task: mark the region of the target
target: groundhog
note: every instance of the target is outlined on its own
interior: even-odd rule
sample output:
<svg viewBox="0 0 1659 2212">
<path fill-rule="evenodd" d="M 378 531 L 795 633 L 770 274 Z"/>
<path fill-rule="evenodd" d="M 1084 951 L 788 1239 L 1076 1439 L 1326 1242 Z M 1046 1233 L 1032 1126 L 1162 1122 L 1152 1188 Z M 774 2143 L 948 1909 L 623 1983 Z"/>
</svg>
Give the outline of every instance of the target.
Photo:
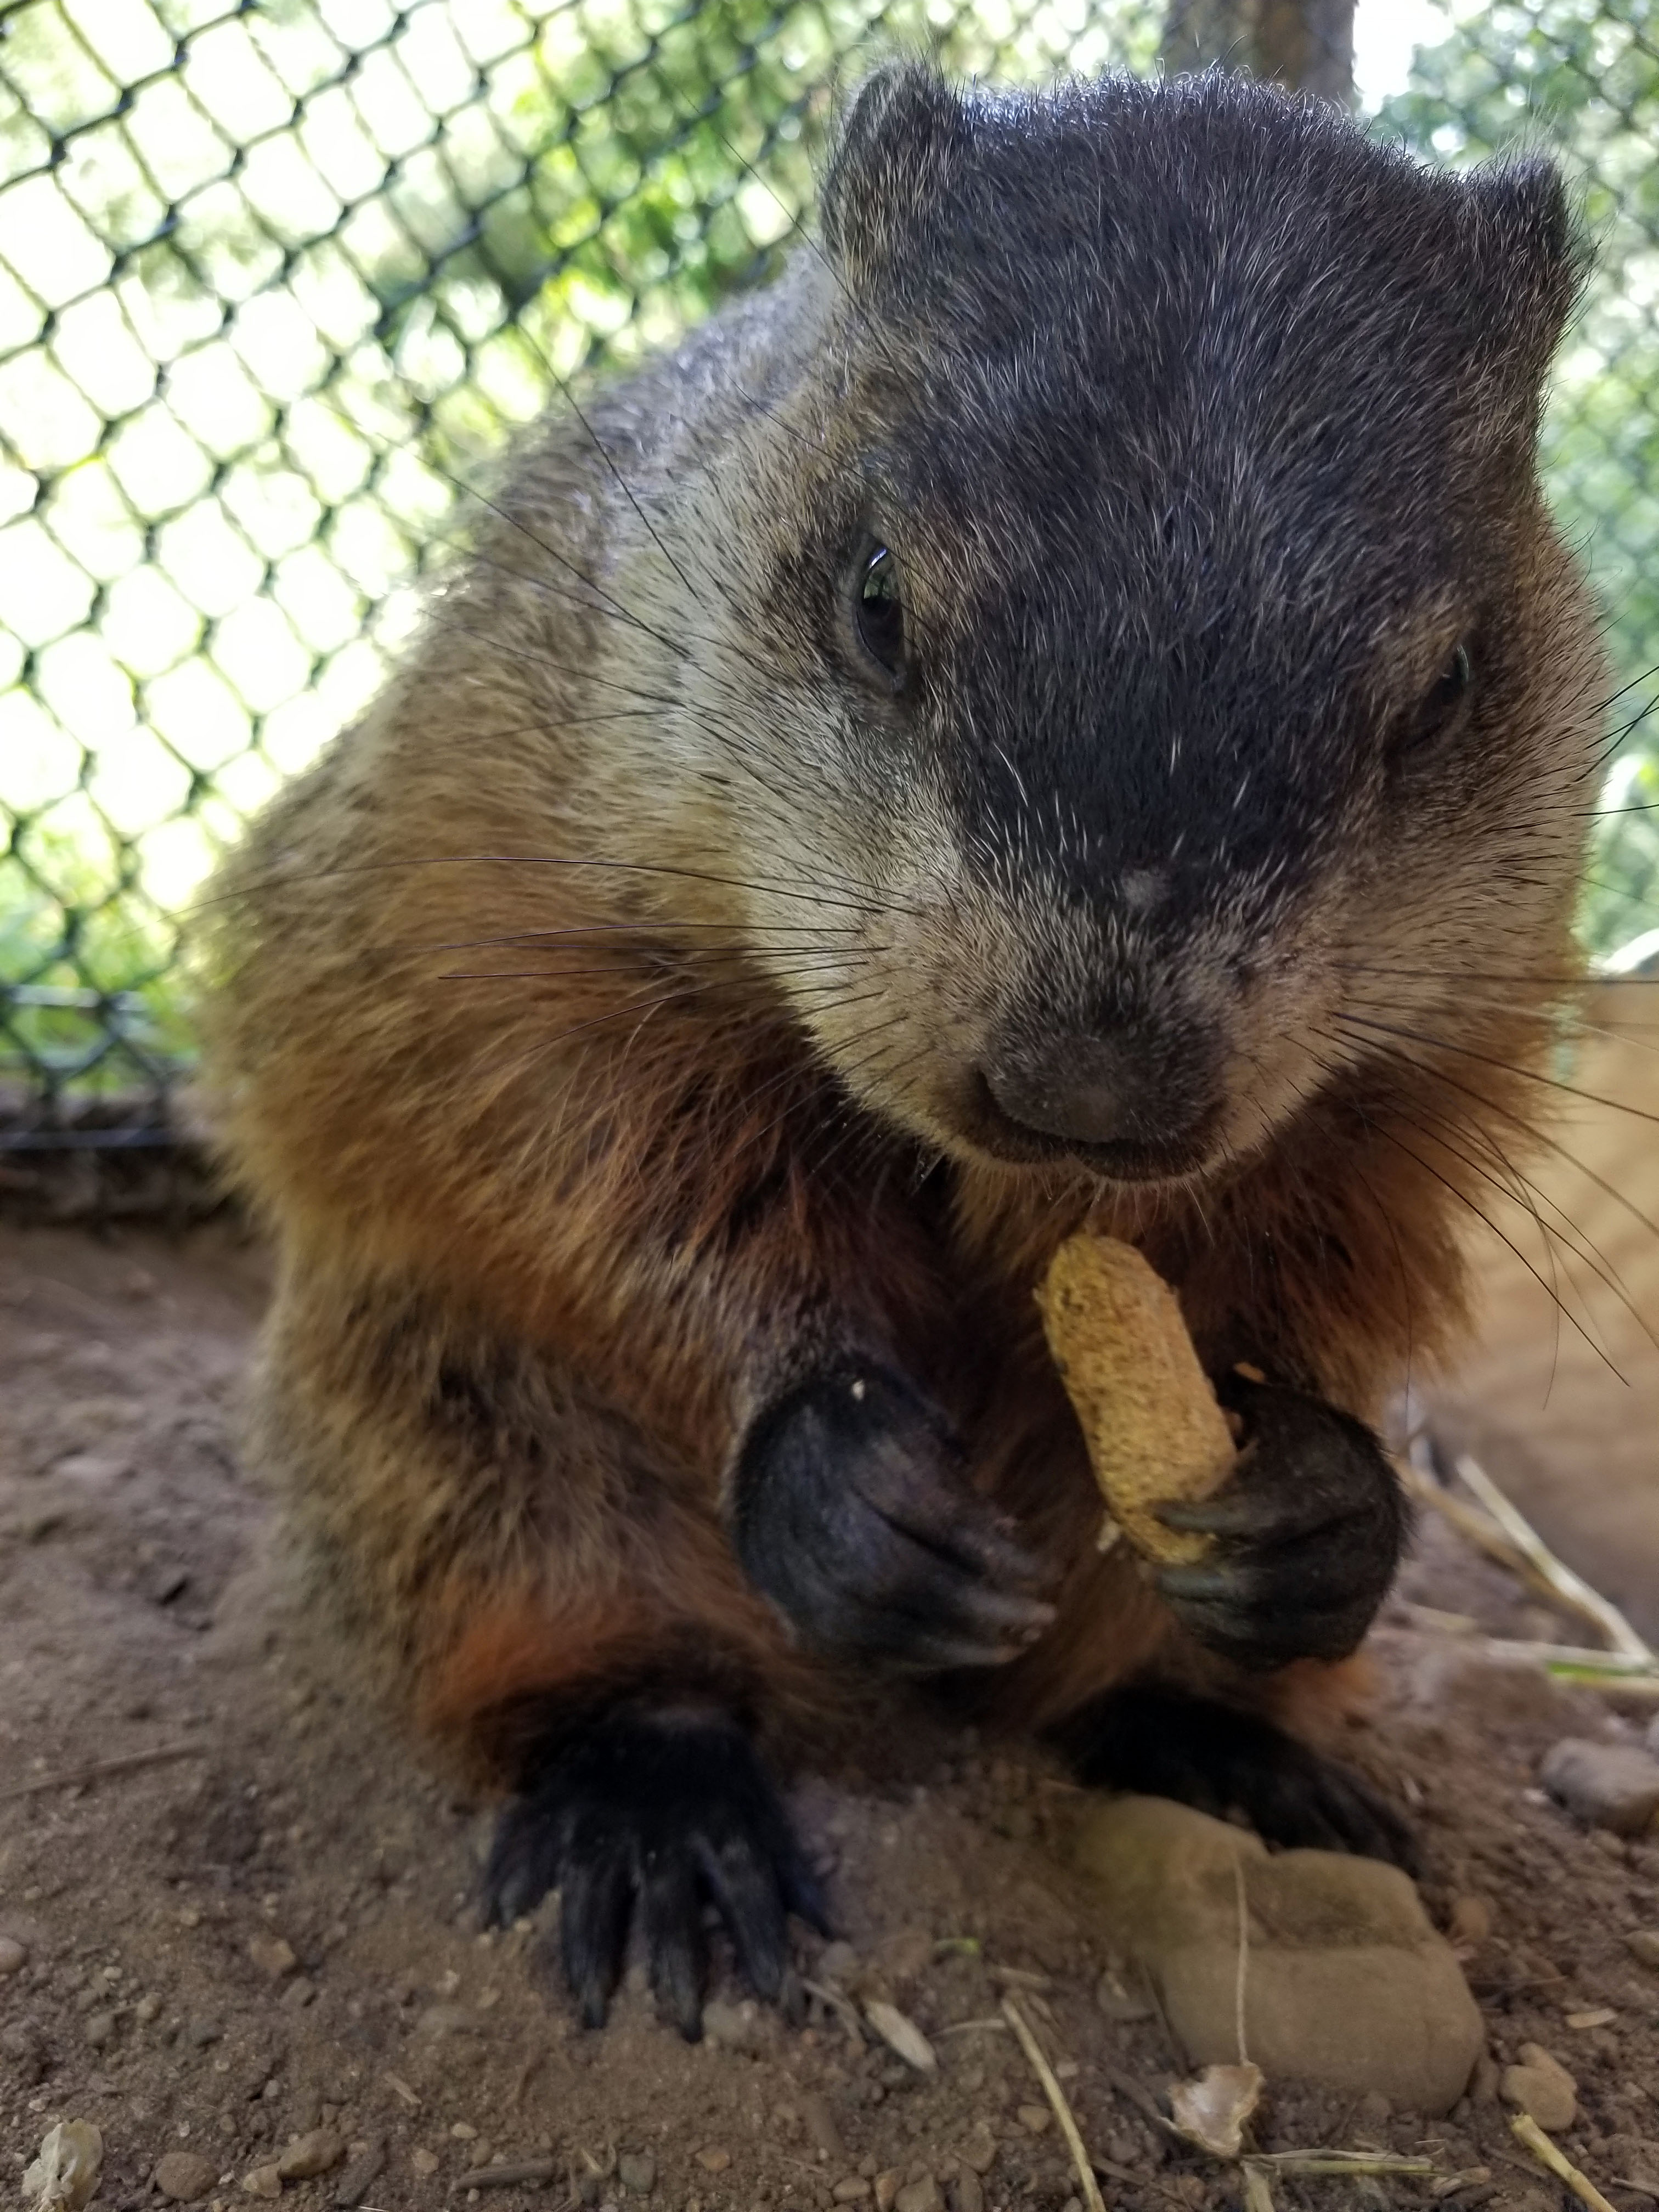
<svg viewBox="0 0 1659 2212">
<path fill-rule="evenodd" d="M 1534 459 L 1543 378 L 1583 273 L 1562 183 L 1541 159 L 1437 173 L 1320 104 L 1225 76 L 966 92 L 910 63 L 882 69 L 851 102 L 825 169 L 818 229 L 778 282 L 527 440 L 380 702 L 268 807 L 216 888 L 206 1078 L 226 1156 L 279 1251 L 251 1447 L 286 1489 L 309 1557 L 408 1715 L 507 1793 L 487 1876 L 489 1910 L 512 1919 L 559 1887 L 563 1962 L 584 2019 L 601 2023 L 635 1917 L 662 2010 L 698 2033 L 711 1899 L 757 1991 L 788 1986 L 787 1916 L 828 1919 L 771 1773 L 839 1713 L 879 1714 L 895 1675 L 933 1677 L 988 1726 L 1036 1731 L 1090 1784 L 1157 1791 L 1249 1818 L 1268 1840 L 1405 1856 L 1405 1824 L 1310 1735 L 1395 1571 L 1407 1516 L 1376 1429 L 1390 1390 L 1454 1337 L 1465 1303 L 1459 1237 L 1535 1124 L 1564 992 L 1604 683 L 1591 606 L 1541 500 Z M 1207 1558 L 1154 1571 L 1097 1542 L 1101 1504 L 1033 1296 L 1059 1241 L 1088 1225 L 1137 1244 L 1168 1282 L 1244 1442 L 1235 1478 L 1169 1520 L 1213 1539 Z"/>
</svg>

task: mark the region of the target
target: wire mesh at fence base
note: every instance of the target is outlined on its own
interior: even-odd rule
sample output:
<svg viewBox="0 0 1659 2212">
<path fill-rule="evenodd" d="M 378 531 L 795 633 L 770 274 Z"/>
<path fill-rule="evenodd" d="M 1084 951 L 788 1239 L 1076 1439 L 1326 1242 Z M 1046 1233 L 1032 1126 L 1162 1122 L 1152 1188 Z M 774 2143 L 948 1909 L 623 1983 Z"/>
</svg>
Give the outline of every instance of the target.
<svg viewBox="0 0 1659 2212">
<path fill-rule="evenodd" d="M 457 484 L 483 481 L 512 433 L 541 410 L 560 379 L 605 373 L 661 344 L 775 264 L 809 214 L 814 159 L 838 89 L 882 51 L 930 48 L 952 70 L 1038 81 L 1062 70 L 1155 66 L 1165 20 L 1136 0 L 24 0 L 0 24 L 0 1147 L 132 1144 L 164 1127 L 167 1088 L 189 1060 L 190 979 L 180 927 L 217 845 L 374 694 L 410 614 L 410 586 L 465 535 Z M 1659 0 L 1541 0 L 1477 9 L 1418 0 L 1426 38 L 1376 124 L 1440 161 L 1478 156 L 1528 128 L 1561 144 L 1601 244 L 1601 273 L 1562 358 L 1546 442 L 1552 491 L 1606 596 L 1622 682 L 1659 659 Z M 1620 749 L 1584 925 L 1606 946 L 1659 920 L 1659 779 L 1640 726 Z"/>
</svg>

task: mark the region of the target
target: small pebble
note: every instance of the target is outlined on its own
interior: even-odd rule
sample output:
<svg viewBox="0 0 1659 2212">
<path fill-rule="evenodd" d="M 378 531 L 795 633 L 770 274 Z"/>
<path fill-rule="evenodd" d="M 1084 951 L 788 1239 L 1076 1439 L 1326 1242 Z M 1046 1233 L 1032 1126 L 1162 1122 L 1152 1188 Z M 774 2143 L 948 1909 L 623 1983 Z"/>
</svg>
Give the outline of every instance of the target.
<svg viewBox="0 0 1659 2212">
<path fill-rule="evenodd" d="M 146 2025 L 151 2024 L 158 2018 L 161 2009 L 161 1999 L 152 1993 L 148 1993 L 139 1998 L 134 2008 L 134 2015 L 138 2021 Z"/>
<path fill-rule="evenodd" d="M 86 2020 L 83 2032 L 87 2043 L 94 2048 L 100 2048 L 111 2040 L 115 2032 L 116 2020 L 112 2011 L 100 2010 L 89 2014 Z"/>
<path fill-rule="evenodd" d="M 1529 2114 L 1545 2133 L 1561 2133 L 1571 2126 L 1577 2115 L 1577 2083 L 1575 2078 L 1545 2048 L 1529 2042 L 1520 2046 L 1520 2063 L 1505 2068 L 1500 2078 L 1500 2094 L 1504 2101 Z"/>
<path fill-rule="evenodd" d="M 437 2172 L 441 2162 L 437 2154 L 428 2148 L 419 2148 L 412 2152 L 410 2160 L 411 2167 L 417 2175 L 430 2176 Z"/>
<path fill-rule="evenodd" d="M 265 1933 L 257 1933 L 247 1941 L 247 1954 L 254 1966 L 274 1979 L 279 1979 L 295 1971 L 298 1964 L 297 1957 L 291 1947 L 284 1939 Z"/>
<path fill-rule="evenodd" d="M 881 2172 L 874 2178 L 873 2187 L 878 2212 L 891 2212 L 898 2190 L 903 2184 L 903 2170 L 895 2168 Z"/>
<path fill-rule="evenodd" d="M 656 2179 L 656 2161 L 653 2154 L 647 2151 L 623 2153 L 620 2156 L 617 2167 L 618 2178 L 623 2189 L 630 2195 L 642 2197 L 649 2194 Z"/>
<path fill-rule="evenodd" d="M 0 1976 L 9 1976 L 20 1971 L 27 1962 L 27 1953 L 24 1944 L 9 1936 L 0 1936 Z"/>
<path fill-rule="evenodd" d="M 1040 2135 L 1045 2133 L 1052 2123 L 1052 2113 L 1048 2106 L 1028 2103 L 1020 2105 L 1017 2109 L 1017 2116 L 1023 2128 L 1030 2135 Z"/>
<path fill-rule="evenodd" d="M 975 2123 L 958 2148 L 958 2157 L 962 2163 L 981 2176 L 988 2172 L 996 2160 L 998 2148 L 996 2139 L 988 2122 L 982 2119 Z"/>
<path fill-rule="evenodd" d="M 300 2136 L 282 2152 L 276 2163 L 283 2180 L 304 2180 L 314 2179 L 332 2170 L 344 2157 L 344 2146 L 339 2136 L 329 2128 L 319 2128 Z"/>
<path fill-rule="evenodd" d="M 983 2212 L 984 2200 L 983 2189 L 978 2176 L 971 2170 L 965 2167 L 959 2172 L 951 2186 L 951 2196 L 952 2212 Z"/>
<path fill-rule="evenodd" d="M 199 2154 L 188 2151 L 173 2151 L 162 2155 L 153 2172 L 155 2190 L 172 2203 L 193 2203 L 208 2197 L 217 2181 L 218 2167 Z"/>
<path fill-rule="evenodd" d="M 318 1995 L 317 1985 L 303 1974 L 297 1974 L 287 1983 L 279 2002 L 283 2009 L 301 2010 L 313 2002 Z"/>
<path fill-rule="evenodd" d="M 894 2200 L 894 2212 L 943 2212 L 942 2200 L 936 2179 L 931 2172 L 926 2172 L 921 2179 L 899 2188 Z"/>
<path fill-rule="evenodd" d="M 1659 1759 L 1636 1747 L 1568 1737 L 1553 1745 L 1540 1765 L 1540 1778 L 1550 1793 L 1591 1826 L 1622 1836 L 1636 1835 L 1647 1827 L 1659 1808 Z"/>
<path fill-rule="evenodd" d="M 208 2017 L 198 2017 L 190 2022 L 185 2030 L 185 2039 L 194 2048 L 204 2049 L 222 2039 L 222 2030 L 216 2021 Z"/>
<path fill-rule="evenodd" d="M 702 2026 L 706 2037 L 721 2046 L 752 2054 L 763 2049 L 769 2040 L 769 2026 L 753 2002 L 734 2005 L 715 1999 L 703 2006 Z"/>
<path fill-rule="evenodd" d="M 867 2179 L 856 2176 L 849 2176 L 835 2182 L 831 2191 L 831 2196 L 836 2203 L 848 2203 L 861 2201 L 871 2194 L 871 2185 Z"/>
<path fill-rule="evenodd" d="M 848 2154 L 833 2109 L 826 2095 L 820 2091 L 809 2091 L 800 2100 L 801 2117 L 814 2145 L 831 2160 L 843 2161 Z"/>
<path fill-rule="evenodd" d="M 478 2132 L 476 2127 L 466 2122 L 456 2122 L 451 2125 L 450 2135 L 456 2140 L 468 2142 L 475 2140 Z"/>
<path fill-rule="evenodd" d="M 697 2162 L 711 2173 L 722 2172 L 732 2165 L 729 2151 L 718 2146 L 709 2146 L 696 2153 Z"/>
<path fill-rule="evenodd" d="M 1648 1967 L 1659 1969 L 1659 1929 L 1643 1929 L 1626 1934 L 1625 1940 L 1627 1948 L 1638 1962 Z"/>
<path fill-rule="evenodd" d="M 1491 1935 L 1492 1925 L 1492 1909 L 1485 1899 L 1471 1894 L 1462 1894 L 1453 1900 L 1448 1920 L 1448 1935 L 1454 1942 L 1477 1944 L 1486 1942 Z"/>
<path fill-rule="evenodd" d="M 242 2188 L 246 2193 L 265 2198 L 279 2198 L 283 2193 L 283 2181 L 277 2165 L 267 2164 L 250 2169 L 243 2177 Z"/>
</svg>

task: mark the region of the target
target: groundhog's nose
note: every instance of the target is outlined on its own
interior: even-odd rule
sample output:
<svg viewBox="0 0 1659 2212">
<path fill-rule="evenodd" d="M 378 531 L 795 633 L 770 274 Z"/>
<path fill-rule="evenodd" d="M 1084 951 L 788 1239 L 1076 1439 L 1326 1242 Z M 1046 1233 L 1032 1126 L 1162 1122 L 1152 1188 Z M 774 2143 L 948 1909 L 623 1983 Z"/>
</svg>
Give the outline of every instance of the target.
<svg viewBox="0 0 1659 2212">
<path fill-rule="evenodd" d="M 1213 1094 L 1196 1053 L 1176 1042 L 1133 1029 L 1105 1036 L 1060 1036 L 994 1050 L 982 1066 L 983 1081 L 997 1109 L 1020 1129 L 1079 1146 L 1169 1155 L 1190 1149 L 1213 1114 Z"/>
</svg>

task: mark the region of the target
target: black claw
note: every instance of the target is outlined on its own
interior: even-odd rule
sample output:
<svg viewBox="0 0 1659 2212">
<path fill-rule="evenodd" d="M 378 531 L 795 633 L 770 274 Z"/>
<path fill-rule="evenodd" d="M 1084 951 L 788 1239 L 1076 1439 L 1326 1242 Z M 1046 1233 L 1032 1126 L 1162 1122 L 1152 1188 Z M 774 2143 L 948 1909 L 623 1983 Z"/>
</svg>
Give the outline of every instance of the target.
<svg viewBox="0 0 1659 2212">
<path fill-rule="evenodd" d="M 709 1884 L 730 1932 L 739 1966 L 757 1993 L 765 2000 L 775 2001 L 781 1989 L 787 1960 L 785 1917 L 772 1867 L 761 1868 L 745 1844 L 728 1844 L 723 1850 L 709 1852 L 706 1863 Z"/>
<path fill-rule="evenodd" d="M 557 1833 L 537 1813 L 532 1800 L 519 1800 L 507 1808 L 498 1823 L 483 1875 L 483 1913 L 486 1925 L 507 1926 L 532 1911 L 557 1881 Z"/>
<path fill-rule="evenodd" d="M 574 1855 L 563 1877 L 560 1926 L 562 1959 L 569 1984 L 578 1998 L 584 2026 L 595 2028 L 605 2024 L 610 1998 L 619 1980 L 633 1903 L 631 1871 L 623 1852 L 614 1845 L 593 1860 Z"/>
<path fill-rule="evenodd" d="M 797 1850 L 783 1870 L 783 1893 L 787 1911 L 799 1919 L 826 1942 L 834 1941 L 836 1932 L 823 1885 Z"/>
<path fill-rule="evenodd" d="M 1322 1847 L 1380 1859 L 1414 1873 L 1418 1862 L 1414 1838 L 1403 1818 L 1352 1771 L 1328 1759 L 1259 1717 L 1174 1689 L 1143 1685 L 1111 1692 L 1079 1711 L 1054 1733 L 1085 1785 L 1169 1797 L 1217 1816 L 1242 1814 L 1267 1842 L 1285 1848 Z"/>
<path fill-rule="evenodd" d="M 660 2008 L 688 2041 L 700 2040 L 702 2033 L 702 2007 L 707 1966 L 707 1945 L 697 1883 L 689 1862 L 680 1854 L 670 1854 L 665 1860 L 659 1857 L 645 1867 L 641 1897 L 641 1916 L 654 1995 Z"/>
<path fill-rule="evenodd" d="M 653 1990 L 663 2011 L 690 2040 L 698 2039 L 708 1950 L 703 1926 L 704 1903 L 712 1899 L 730 1936 L 740 1966 L 761 1996 L 779 2000 L 789 1993 L 786 1916 L 793 1910 L 828 1936 L 828 1914 L 778 1799 L 746 1736 L 732 1722 L 718 1714 L 616 1710 L 562 1732 L 550 1745 L 540 1780 L 502 1814 L 485 1874 L 486 1911 L 502 1922 L 532 1908 L 554 1885 L 561 1887 L 560 1948 L 564 1972 L 586 2027 L 601 2027 L 621 1974 L 630 1923 L 638 1911 Z"/>
<path fill-rule="evenodd" d="M 1161 1510 L 1166 1526 L 1211 1535 L 1212 1552 L 1202 1563 L 1164 1570 L 1158 1586 L 1188 1632 L 1207 1647 L 1252 1669 L 1276 1667 L 1300 1656 L 1330 1659 L 1349 1654 L 1363 1638 L 1394 1577 L 1408 1524 L 1398 1480 L 1376 1439 L 1362 1425 L 1315 1399 L 1277 1386 L 1250 1383 L 1234 1374 L 1218 1388 L 1223 1401 L 1243 1418 L 1248 1431 L 1236 1474 L 1214 1499 Z"/>
</svg>

